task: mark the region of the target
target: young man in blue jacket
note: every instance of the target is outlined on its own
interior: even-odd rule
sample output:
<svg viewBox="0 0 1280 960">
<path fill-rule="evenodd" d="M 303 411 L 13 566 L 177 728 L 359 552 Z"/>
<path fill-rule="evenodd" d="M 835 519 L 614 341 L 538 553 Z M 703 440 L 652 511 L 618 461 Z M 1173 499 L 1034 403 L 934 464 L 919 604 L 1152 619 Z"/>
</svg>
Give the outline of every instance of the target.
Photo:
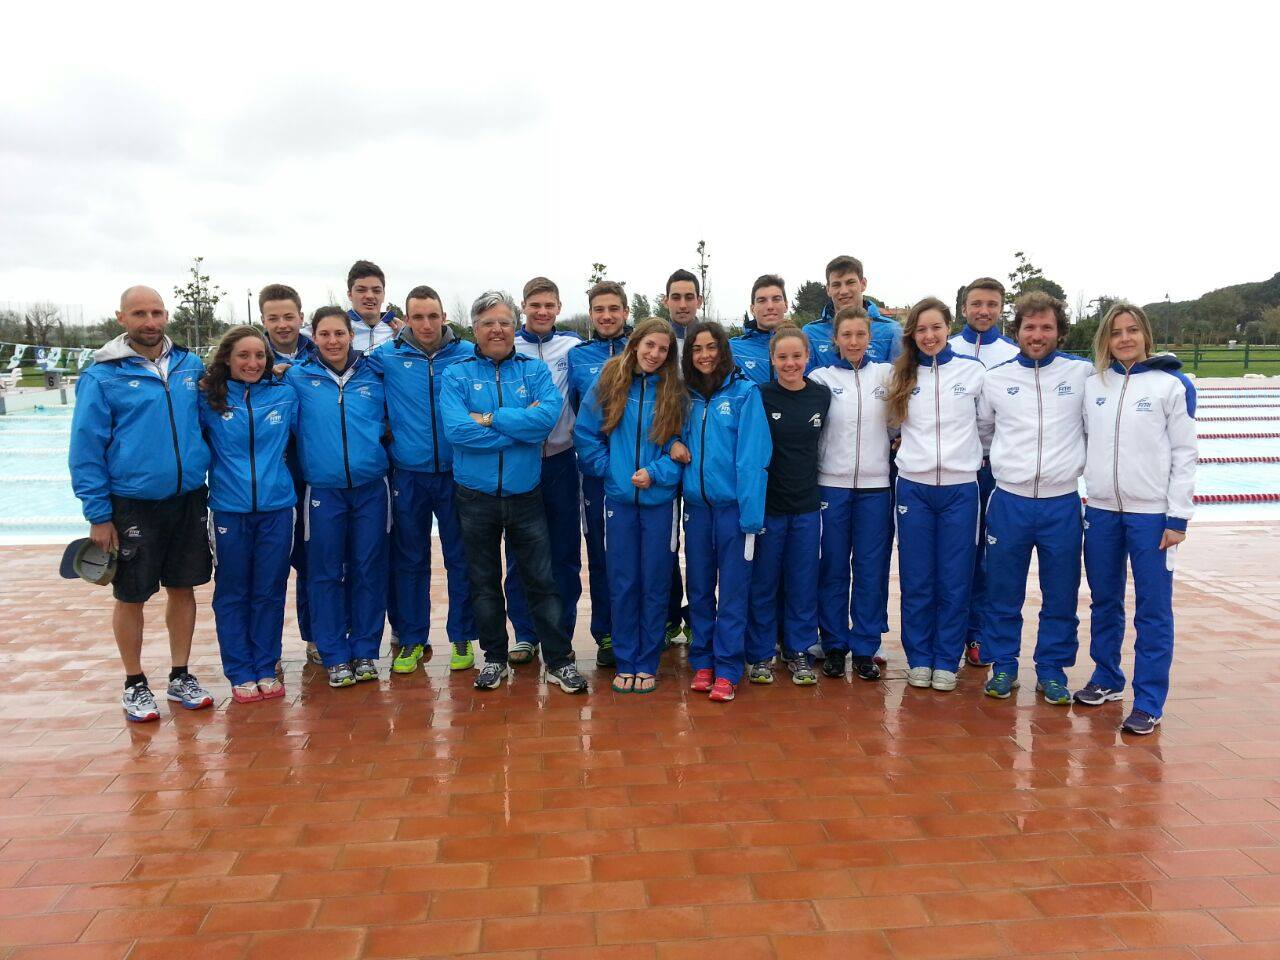
<svg viewBox="0 0 1280 960">
<path fill-rule="evenodd" d="M 101 549 L 119 553 L 114 583 L 113 630 L 126 676 L 122 706 L 128 721 L 158 721 L 160 712 L 141 665 L 145 602 L 163 586 L 167 592 L 166 617 L 172 664 L 165 696 L 189 710 L 212 706 L 212 697 L 187 669 L 196 612 L 193 587 L 209 582 L 212 566 L 207 533 L 207 489 L 204 482 L 211 458 L 200 431 L 197 385 L 205 370 L 198 356 L 174 344 L 165 334 L 169 315 L 158 292 L 138 285 L 123 292 L 116 316 L 125 332 L 95 353 L 95 362 L 78 380 L 69 455 L 72 485 L 91 527 L 90 538 Z"/>
<path fill-rule="evenodd" d="M 882 315 L 874 302 L 864 297 L 867 282 L 861 260 L 842 254 L 829 262 L 824 270 L 828 300 L 818 320 L 805 325 L 803 330 L 810 340 L 810 369 L 831 365 L 839 361 L 839 352 L 832 340 L 832 320 L 837 312 L 847 306 L 863 306 L 871 320 L 871 340 L 866 355 L 872 361 L 892 362 L 902 353 L 903 328 L 897 321 Z"/>
<path fill-rule="evenodd" d="M 767 274 L 756 279 L 752 286 L 750 307 L 751 317 L 743 334 L 729 340 L 734 362 L 745 376 L 757 385 L 769 382 L 775 378 L 769 352 L 773 333 L 785 320 L 787 309 L 787 299 L 784 280 L 780 276 Z"/>
<path fill-rule="evenodd" d="M 475 663 L 472 642 L 476 635 L 467 582 L 466 563 L 453 495 L 453 451 L 444 426 L 440 402 L 445 371 L 455 363 L 475 355 L 473 344 L 458 338 L 450 327 L 438 293 L 430 286 L 417 286 L 410 291 L 405 302 L 406 326 L 393 338 L 367 354 L 374 368 L 382 374 L 392 439 L 389 450 L 393 473 L 391 570 L 398 606 L 399 649 L 391 667 L 397 673 L 412 673 L 429 649 L 431 556 L 431 531 L 433 514 L 447 573 L 449 602 L 446 632 L 452 646 L 450 669 L 468 669 Z"/>
<path fill-rule="evenodd" d="M 473 303 L 470 313 L 476 340 L 476 355 L 454 364 L 445 372 L 442 404 L 444 424 L 454 448 L 455 499 L 465 546 L 472 603 L 485 663 L 473 685 L 480 690 L 496 689 L 509 674 L 505 603 L 502 588 L 501 545 L 514 557 L 549 680 L 568 693 L 586 692 L 586 684 L 574 664 L 571 639 L 563 629 L 561 603 L 553 577 L 546 516 L 541 497 L 542 448 L 558 420 L 564 402 L 544 362 L 516 353 L 514 343 L 518 307 L 508 293 L 488 290 Z"/>
<path fill-rule="evenodd" d="M 367 260 L 358 260 L 349 270 L 347 281 L 348 295 L 351 307 L 348 311 L 353 327 L 352 349 L 358 353 L 366 353 L 383 343 L 391 340 L 403 325 L 392 310 L 383 310 L 386 293 L 385 275 L 379 266 Z"/>
</svg>

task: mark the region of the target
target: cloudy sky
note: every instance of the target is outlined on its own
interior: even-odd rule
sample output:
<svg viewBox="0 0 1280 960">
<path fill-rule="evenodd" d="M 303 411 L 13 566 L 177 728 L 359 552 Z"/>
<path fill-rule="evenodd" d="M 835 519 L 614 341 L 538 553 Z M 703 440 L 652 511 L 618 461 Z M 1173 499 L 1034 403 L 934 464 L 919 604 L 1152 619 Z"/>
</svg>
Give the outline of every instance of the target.
<svg viewBox="0 0 1280 960">
<path fill-rule="evenodd" d="M 515 289 L 535 273 L 558 280 L 569 312 L 580 310 L 591 262 L 600 261 L 632 291 L 651 294 L 707 240 L 716 311 L 740 316 L 755 275 L 778 271 L 795 287 L 840 252 L 864 259 L 872 293 L 897 306 L 932 293 L 950 300 L 957 286 L 980 274 L 1005 275 L 1022 249 L 1075 299 L 1109 293 L 1140 300 L 1179 299 L 1279 271 L 1275 43 L 1280 13 L 1260 3 L 804 3 L 706 5 L 686 3 L 606 4 L 315 4 L 275 13 L 268 4 L 23 6 L 6 12 L 7 45 L 0 73 L 0 303 L 45 300 L 81 307 L 87 321 L 110 313 L 121 288 L 140 281 L 169 293 L 198 254 L 242 321 L 247 291 L 277 280 L 297 286 L 308 309 L 345 294 L 345 269 L 358 257 L 382 264 L 395 300 L 417 282 L 437 286 L 449 308 L 493 285 Z"/>
</svg>

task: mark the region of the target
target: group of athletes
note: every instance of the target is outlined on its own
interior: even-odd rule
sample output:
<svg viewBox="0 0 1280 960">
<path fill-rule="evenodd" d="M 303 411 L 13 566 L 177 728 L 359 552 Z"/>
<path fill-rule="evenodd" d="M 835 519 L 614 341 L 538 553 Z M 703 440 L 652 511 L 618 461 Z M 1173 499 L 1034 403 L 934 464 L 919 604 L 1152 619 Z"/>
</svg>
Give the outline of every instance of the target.
<svg viewBox="0 0 1280 960">
<path fill-rule="evenodd" d="M 1173 356 L 1155 354 L 1150 324 L 1139 306 L 1117 302 L 1099 323 L 1092 362 L 1060 351 L 1069 323 L 1063 303 L 1040 291 L 1019 298 L 1004 336 L 1005 288 L 987 277 L 966 287 L 958 333 L 949 306 L 932 296 L 915 303 L 901 325 L 866 298 L 863 263 L 843 255 L 826 265 L 827 308 L 802 329 L 789 323 L 784 279 L 766 274 L 753 283 L 746 331 L 731 340 L 720 324 L 698 319 L 703 293 L 693 272 L 673 272 L 662 301 L 671 319 L 630 320 L 625 288 L 605 280 L 588 290 L 590 338 L 559 330 L 560 289 L 544 276 L 525 283 L 520 304 L 499 289 L 482 294 L 469 309 L 474 342 L 458 338 L 433 287 L 410 289 L 400 318 L 385 309 L 386 277 L 373 262 L 357 261 L 347 276 L 351 308 L 320 307 L 306 323 L 297 291 L 275 283 L 260 292 L 261 325 L 230 329 L 206 365 L 164 334 L 169 315 L 155 290 L 132 286 L 121 298 L 122 335 L 104 346 L 78 381 L 69 466 L 95 544 L 116 556 L 114 630 L 126 675 L 123 708 L 130 721 L 157 720 L 159 709 L 141 665 L 143 604 L 164 585 L 172 664 L 166 697 L 192 710 L 214 702 L 187 667 L 196 612 L 193 588 L 215 576 L 213 607 L 223 667 L 236 703 L 284 696 L 278 670 L 289 570 L 295 568 L 299 631 L 334 688 L 376 679 L 385 623 L 391 623 L 394 673 L 412 673 L 430 652 L 432 526 L 447 569 L 449 668 L 474 669 L 477 690 L 497 689 L 514 667 L 541 659 L 546 679 L 570 694 L 587 691 L 572 652 L 585 542 L 595 655 L 617 694 L 654 692 L 665 647 L 687 642 L 693 689 L 720 703 L 735 699 L 740 683 L 772 684 L 778 662 L 799 686 L 829 678 L 881 679 L 893 540 L 898 542 L 902 642 L 909 686 L 953 691 L 962 662 L 991 671 L 984 692 L 1004 700 L 1019 686 L 1022 613 L 1032 550 L 1037 556 L 1042 600 L 1034 658 L 1036 689 L 1049 704 L 1094 706 L 1125 698 L 1121 656 L 1129 570 L 1135 591 L 1134 701 L 1122 729 L 1150 734 L 1161 721 L 1173 652 L 1173 561 L 1192 511 L 1196 457 L 1195 390 Z M 1076 661 L 1082 556 L 1091 596 L 1091 680 L 1072 694 L 1064 671 Z"/>
</svg>

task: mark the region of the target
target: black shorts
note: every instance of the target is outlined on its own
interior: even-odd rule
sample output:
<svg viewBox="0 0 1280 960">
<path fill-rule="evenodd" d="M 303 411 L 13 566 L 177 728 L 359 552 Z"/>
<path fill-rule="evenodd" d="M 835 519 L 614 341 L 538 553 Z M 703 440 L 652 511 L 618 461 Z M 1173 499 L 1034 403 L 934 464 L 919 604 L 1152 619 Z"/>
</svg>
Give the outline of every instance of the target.
<svg viewBox="0 0 1280 960">
<path fill-rule="evenodd" d="M 208 532 L 207 488 L 202 486 L 195 490 L 164 501 L 137 500 L 112 495 L 113 521 L 116 526 L 120 547 L 117 571 L 113 580 L 113 593 L 116 599 L 128 603 L 143 603 L 157 592 L 161 586 L 180 588 L 202 585 L 211 580 L 212 562 Z"/>
</svg>

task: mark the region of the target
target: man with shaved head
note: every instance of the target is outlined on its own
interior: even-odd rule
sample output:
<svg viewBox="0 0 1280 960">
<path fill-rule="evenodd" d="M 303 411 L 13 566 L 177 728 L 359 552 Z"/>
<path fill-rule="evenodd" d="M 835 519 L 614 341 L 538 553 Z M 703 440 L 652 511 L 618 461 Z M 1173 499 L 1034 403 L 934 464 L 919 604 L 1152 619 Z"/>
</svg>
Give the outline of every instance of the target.
<svg viewBox="0 0 1280 960">
<path fill-rule="evenodd" d="M 193 587 L 209 582 L 212 567 L 207 532 L 207 489 L 204 482 L 211 459 L 199 426 L 197 399 L 204 365 L 194 353 L 174 344 L 165 332 L 169 317 L 160 294 L 147 286 L 132 286 L 122 294 L 117 319 L 125 332 L 95 352 L 95 362 L 77 381 L 69 460 L 72 483 L 96 546 L 116 554 L 113 630 L 126 676 L 122 706 L 128 721 L 158 721 L 159 709 L 141 665 L 144 604 L 163 586 L 167 593 L 166 618 L 172 665 L 165 696 L 188 710 L 209 707 L 213 699 L 187 669 L 196 612 Z"/>
</svg>

